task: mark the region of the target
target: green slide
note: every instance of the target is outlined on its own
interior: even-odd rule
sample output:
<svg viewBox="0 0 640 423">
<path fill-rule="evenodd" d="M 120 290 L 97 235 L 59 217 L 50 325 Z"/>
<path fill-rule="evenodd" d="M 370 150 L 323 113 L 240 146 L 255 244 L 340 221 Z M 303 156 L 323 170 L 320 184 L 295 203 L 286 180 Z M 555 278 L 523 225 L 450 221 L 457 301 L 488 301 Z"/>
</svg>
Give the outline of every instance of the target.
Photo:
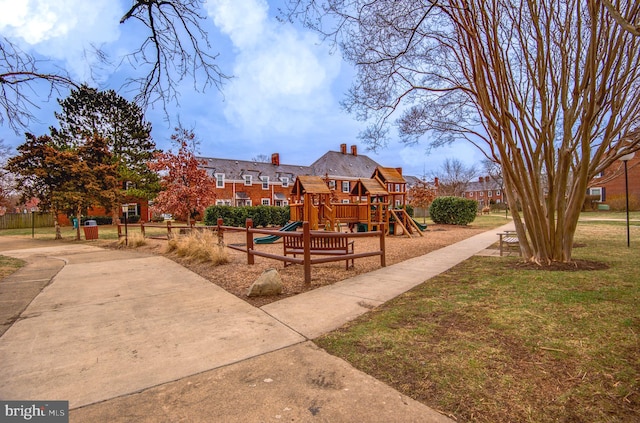
<svg viewBox="0 0 640 423">
<path fill-rule="evenodd" d="M 416 220 L 412 218 L 412 219 L 416 225 L 421 231 L 425 231 L 427 229 L 427 225 L 426 224 L 422 224 L 420 223 Z"/>
<path fill-rule="evenodd" d="M 268 244 L 272 243 L 281 238 L 281 236 L 277 235 L 270 235 L 254 239 L 254 243 L 259 244 Z M 302 226 L 302 221 L 293 221 L 281 228 L 278 232 L 289 231 L 295 231 L 298 227 Z"/>
</svg>

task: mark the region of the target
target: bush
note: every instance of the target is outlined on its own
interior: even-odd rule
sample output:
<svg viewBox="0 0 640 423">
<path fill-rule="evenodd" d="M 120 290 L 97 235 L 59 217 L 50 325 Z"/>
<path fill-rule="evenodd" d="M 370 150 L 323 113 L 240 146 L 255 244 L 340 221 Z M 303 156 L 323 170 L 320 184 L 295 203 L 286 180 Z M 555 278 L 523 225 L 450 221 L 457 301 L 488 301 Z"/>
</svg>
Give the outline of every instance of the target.
<svg viewBox="0 0 640 423">
<path fill-rule="evenodd" d="M 407 204 L 405 208 L 406 211 L 409 216 L 413 218 L 414 216 L 414 209 L 412 205 Z"/>
<path fill-rule="evenodd" d="M 223 206 L 211 206 L 206 209 L 204 219 L 205 225 L 213 226 L 217 224 L 217 219 L 222 218 L 225 226 L 245 227 L 246 218 L 252 218 L 254 227 L 260 226 L 264 227 L 272 225 L 275 226 L 284 226 L 289 220 L 289 207 L 265 206 L 245 206 L 241 207 Z"/>
<path fill-rule="evenodd" d="M 611 195 L 607 196 L 606 204 L 610 206 L 610 209 L 614 211 L 626 211 L 626 194 L 619 194 L 617 195 Z M 633 194 L 629 194 L 629 210 L 632 211 L 636 210 L 640 210 L 640 200 Z"/>
<path fill-rule="evenodd" d="M 477 210 L 478 205 L 476 201 L 458 197 L 437 197 L 432 203 L 429 209 L 430 216 L 433 222 L 437 224 L 467 225 L 475 220 L 477 214 Z"/>
</svg>

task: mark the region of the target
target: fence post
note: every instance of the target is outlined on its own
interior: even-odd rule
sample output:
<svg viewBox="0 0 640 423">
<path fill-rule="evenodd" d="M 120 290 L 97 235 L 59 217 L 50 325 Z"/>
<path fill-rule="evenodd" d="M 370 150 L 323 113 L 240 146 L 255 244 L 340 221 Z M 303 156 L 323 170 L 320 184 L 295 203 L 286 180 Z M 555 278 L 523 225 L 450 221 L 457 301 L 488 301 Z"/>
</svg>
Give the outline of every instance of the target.
<svg viewBox="0 0 640 423">
<path fill-rule="evenodd" d="M 142 237 L 144 238 L 146 237 L 145 230 L 144 222 L 140 222 L 141 230 Z"/>
<path fill-rule="evenodd" d="M 171 239 L 172 234 L 171 221 L 167 221 L 167 238 L 170 239 Z"/>
<path fill-rule="evenodd" d="M 304 261 L 303 265 L 304 267 L 304 280 L 307 285 L 311 283 L 311 267 L 310 240 L 310 223 L 307 221 L 303 221 L 303 239 Z"/>
<path fill-rule="evenodd" d="M 381 252 L 382 252 L 380 261 L 381 265 L 381 267 L 386 267 L 386 256 L 385 235 L 385 225 L 386 224 L 382 223 L 378 226 L 380 226 L 380 248 Z"/>
<path fill-rule="evenodd" d="M 253 242 L 253 235 L 250 231 L 251 227 L 252 229 L 253 222 L 251 218 L 247 218 L 246 220 L 245 227 L 246 225 L 247 255 L 248 255 L 247 260 L 249 265 L 253 265 L 254 263 L 254 257 L 252 253 L 254 247 Z"/>
<path fill-rule="evenodd" d="M 217 233 L 218 245 L 223 247 L 224 243 L 223 228 L 222 229 L 223 223 L 223 219 L 218 217 L 217 222 Z"/>
</svg>

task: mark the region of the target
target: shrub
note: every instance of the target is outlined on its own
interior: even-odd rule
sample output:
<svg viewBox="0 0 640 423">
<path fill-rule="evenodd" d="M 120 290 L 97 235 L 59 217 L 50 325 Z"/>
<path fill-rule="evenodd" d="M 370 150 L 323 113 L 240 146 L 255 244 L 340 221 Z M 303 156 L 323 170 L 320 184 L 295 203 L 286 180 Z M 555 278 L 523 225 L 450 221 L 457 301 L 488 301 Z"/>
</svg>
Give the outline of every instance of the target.
<svg viewBox="0 0 640 423">
<path fill-rule="evenodd" d="M 225 226 L 245 227 L 246 218 L 252 218 L 254 227 L 263 226 L 263 227 L 272 225 L 277 226 L 284 226 L 289 220 L 289 207 L 265 206 L 245 206 L 241 207 L 221 206 L 211 206 L 206 209 L 204 220 L 205 224 L 211 226 L 217 224 L 217 219 L 222 218 Z"/>
<path fill-rule="evenodd" d="M 478 206 L 476 201 L 458 197 L 437 197 L 432 203 L 429 209 L 430 216 L 434 223 L 442 224 L 467 225 L 475 220 Z"/>
<path fill-rule="evenodd" d="M 608 195 L 607 197 L 606 204 L 609 205 L 611 210 L 616 211 L 626 211 L 626 194 L 619 194 L 617 195 Z M 633 194 L 629 194 L 629 210 L 632 211 L 636 210 L 640 210 L 640 201 L 637 196 Z"/>
</svg>

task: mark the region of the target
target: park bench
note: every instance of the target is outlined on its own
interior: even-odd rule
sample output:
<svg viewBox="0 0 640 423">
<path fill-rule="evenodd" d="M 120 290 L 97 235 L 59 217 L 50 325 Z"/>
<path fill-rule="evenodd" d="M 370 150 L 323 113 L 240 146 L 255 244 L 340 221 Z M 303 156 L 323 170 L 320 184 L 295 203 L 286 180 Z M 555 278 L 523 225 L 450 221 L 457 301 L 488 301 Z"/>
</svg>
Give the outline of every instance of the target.
<svg viewBox="0 0 640 423">
<path fill-rule="evenodd" d="M 518 236 L 516 231 L 506 231 L 501 233 L 498 233 L 499 237 L 499 242 L 500 256 L 503 256 L 503 252 L 512 249 L 517 249 L 519 255 L 521 254 Z"/>
<path fill-rule="evenodd" d="M 330 233 L 334 236 L 326 235 L 319 233 L 312 233 L 310 237 L 310 255 L 325 255 L 329 256 L 354 255 L 354 241 L 349 241 L 347 237 L 343 236 L 335 236 L 335 233 Z M 297 254 L 304 254 L 304 245 L 303 238 L 298 236 L 290 236 L 284 235 L 283 240 L 284 256 L 293 255 L 295 258 Z M 352 268 L 354 265 L 354 259 L 346 257 L 345 261 L 347 270 L 349 267 L 349 260 Z M 285 266 L 290 263 L 285 262 Z"/>
</svg>

